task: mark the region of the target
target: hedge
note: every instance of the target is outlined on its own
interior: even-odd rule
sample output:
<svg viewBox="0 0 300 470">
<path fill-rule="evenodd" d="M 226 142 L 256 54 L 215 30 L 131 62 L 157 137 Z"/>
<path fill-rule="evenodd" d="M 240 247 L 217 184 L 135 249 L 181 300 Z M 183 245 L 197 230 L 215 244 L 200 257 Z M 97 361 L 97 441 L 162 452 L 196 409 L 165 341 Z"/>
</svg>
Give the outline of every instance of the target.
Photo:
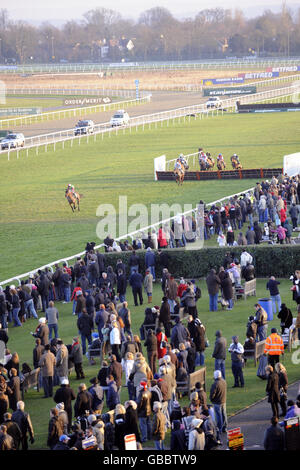
<svg viewBox="0 0 300 470">
<path fill-rule="evenodd" d="M 256 272 L 256 277 L 266 278 L 272 275 L 276 277 L 283 278 L 289 277 L 296 269 L 300 269 L 300 245 L 250 245 L 245 247 L 240 246 L 232 247 L 213 247 L 196 250 L 185 250 L 181 248 L 170 249 L 166 250 L 169 257 L 169 263 L 168 270 L 175 278 L 184 277 L 189 279 L 206 277 L 211 268 L 217 269 L 222 265 L 227 252 L 233 253 L 239 259 L 244 247 L 253 257 L 253 262 Z M 126 252 L 110 253 L 105 253 L 105 262 L 106 266 L 111 265 L 114 269 L 118 259 L 121 259 L 127 266 L 131 251 Z M 145 273 L 145 250 L 137 250 L 136 253 L 140 259 L 140 272 Z M 156 274 L 160 277 L 162 270 L 159 260 L 159 255 L 156 250 Z"/>
</svg>

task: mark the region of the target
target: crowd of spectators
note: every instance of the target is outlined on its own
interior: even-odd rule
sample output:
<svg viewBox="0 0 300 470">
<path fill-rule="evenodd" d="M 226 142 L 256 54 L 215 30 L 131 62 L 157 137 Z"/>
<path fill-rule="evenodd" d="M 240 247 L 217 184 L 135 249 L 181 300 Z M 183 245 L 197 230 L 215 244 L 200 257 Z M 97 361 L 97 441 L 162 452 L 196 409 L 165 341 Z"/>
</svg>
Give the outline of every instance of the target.
<svg viewBox="0 0 300 470">
<path fill-rule="evenodd" d="M 47 268 L 38 271 L 18 286 L 12 285 L 0 290 L 0 341 L 6 345 L 0 360 L 0 449 L 28 449 L 28 439 L 34 443 L 34 429 L 29 415 L 26 411 L 22 390 L 25 377 L 32 369 L 9 349 L 9 336 L 31 318 L 39 322 L 32 334 L 34 339 L 33 358 L 33 369 L 40 368 L 39 383 L 45 398 L 52 398 L 54 403 L 51 409 L 46 446 L 50 449 L 60 450 L 94 448 L 100 450 L 125 449 L 124 438 L 126 434 L 135 434 L 139 449 L 148 445 L 152 439 L 157 450 L 164 450 L 166 433 L 170 429 L 170 450 L 205 450 L 218 449 L 223 442 L 222 435 L 227 432 L 228 421 L 226 412 L 227 382 L 225 367 L 226 355 L 230 353 L 234 388 L 247 386 L 243 372 L 244 362 L 255 341 L 268 340 L 267 333 L 268 322 L 260 304 L 256 304 L 245 328 L 245 337 L 242 342 L 234 333 L 229 344 L 219 328 L 215 333 L 213 383 L 206 396 L 204 384 L 198 381 L 190 394 L 188 387 L 189 376 L 205 363 L 206 349 L 209 345 L 206 328 L 199 317 L 197 305 L 202 294 L 196 280 L 175 279 L 169 271 L 167 247 L 172 247 L 172 235 L 162 244 L 162 231 L 156 242 L 154 232 L 143 241 L 144 252 L 140 252 L 137 244 L 126 264 L 119 258 L 114 269 L 107 265 L 107 257 L 91 243 L 87 243 L 85 256 L 78 257 L 73 266 L 56 265 L 54 270 Z M 287 223 L 282 214 L 288 210 L 286 203 L 290 203 L 289 213 L 296 229 L 298 224 L 293 209 L 300 202 L 296 179 L 269 182 L 257 184 L 253 195 L 243 195 L 239 198 L 234 197 L 235 215 L 230 211 L 225 223 L 226 207 L 212 207 L 208 214 L 213 220 L 213 230 L 206 231 L 220 235 L 238 229 L 248 220 L 251 231 L 255 232 L 256 212 L 260 223 L 269 223 L 270 233 L 277 224 L 278 209 L 282 204 L 280 227 Z M 210 311 L 217 311 L 221 302 L 221 308 L 233 309 L 236 289 L 241 287 L 243 280 L 255 279 L 255 270 L 252 257 L 244 247 L 240 257 L 228 251 L 220 268 L 209 272 L 206 279 Z M 300 415 L 299 403 L 288 400 L 288 378 L 278 356 L 276 360 L 266 348 L 265 354 L 268 358 L 266 393 L 275 398 L 275 403 L 271 402 L 274 418 L 279 418 L 278 402 L 284 416 Z M 277 280 L 272 276 L 266 286 L 270 293 L 282 333 L 294 324 L 300 341 L 300 272 L 296 271 L 292 278 L 294 299 L 298 306 L 298 317 L 294 323 L 291 310 L 281 303 Z M 60 335 L 60 303 L 69 304 L 76 332 L 70 344 L 65 344 Z M 131 314 L 127 299 L 130 286 L 134 305 L 144 305 L 144 317 L 138 332 L 133 330 Z M 86 387 L 84 367 L 86 355 L 90 366 L 101 365 Z M 154 282 L 161 282 L 161 304 L 154 306 L 152 301 Z M 76 391 L 69 385 L 72 373 L 80 383 Z M 159 266 L 162 276 L 158 280 L 155 248 L 159 248 Z M 178 246 L 185 241 L 184 232 L 173 246 Z M 188 404 L 181 406 L 180 401 L 184 398 Z M 264 441 L 270 441 L 271 430 Z M 190 230 L 195 230 L 192 217 Z M 141 272 L 141 256 L 145 272 Z M 266 199 L 266 208 L 259 202 Z"/>
</svg>

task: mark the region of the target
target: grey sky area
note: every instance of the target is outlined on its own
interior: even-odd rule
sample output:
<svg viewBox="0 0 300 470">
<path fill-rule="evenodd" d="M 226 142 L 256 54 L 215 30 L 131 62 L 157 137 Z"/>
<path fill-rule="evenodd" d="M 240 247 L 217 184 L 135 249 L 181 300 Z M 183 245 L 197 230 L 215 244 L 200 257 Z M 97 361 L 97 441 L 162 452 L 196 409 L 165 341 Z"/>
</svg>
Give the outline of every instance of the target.
<svg viewBox="0 0 300 470">
<path fill-rule="evenodd" d="M 37 25 L 46 21 L 59 26 L 69 20 L 81 20 L 83 14 L 89 10 L 101 7 L 115 10 L 121 14 L 125 19 L 138 19 L 141 12 L 157 6 L 167 8 L 176 18 L 181 19 L 194 16 L 203 9 L 220 7 L 224 8 L 228 8 L 233 10 L 237 8 L 243 10 L 246 17 L 251 17 L 262 14 L 264 10 L 270 9 L 275 13 L 280 11 L 284 0 L 184 0 L 148 0 L 146 1 L 134 0 L 90 0 L 85 1 L 79 0 L 52 0 L 50 2 L 31 0 L 1 0 L 0 7 L 8 10 L 10 18 L 14 20 L 22 20 Z M 294 12 L 300 7 L 300 0 L 286 0 L 287 7 Z"/>
</svg>

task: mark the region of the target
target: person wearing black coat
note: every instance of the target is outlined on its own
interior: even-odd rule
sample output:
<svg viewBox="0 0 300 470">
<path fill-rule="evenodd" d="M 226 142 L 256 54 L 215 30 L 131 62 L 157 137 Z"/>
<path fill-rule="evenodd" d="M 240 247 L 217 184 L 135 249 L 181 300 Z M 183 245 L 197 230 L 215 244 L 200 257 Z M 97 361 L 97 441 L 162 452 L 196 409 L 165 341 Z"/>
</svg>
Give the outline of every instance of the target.
<svg viewBox="0 0 300 470">
<path fill-rule="evenodd" d="M 150 367 L 152 371 L 153 375 L 155 374 L 157 369 L 156 365 L 157 357 L 157 339 L 155 334 L 153 330 L 149 329 L 147 332 L 147 337 L 145 342 L 144 345 L 147 349 L 148 361 Z"/>
<path fill-rule="evenodd" d="M 182 423 L 178 420 L 174 420 L 172 424 L 171 438 L 170 447 L 170 451 L 174 451 L 178 452 L 179 451 L 183 451 L 187 450 L 187 444 L 185 432 L 184 430 L 180 428 L 181 424 Z"/>
<path fill-rule="evenodd" d="M 82 350 L 83 355 L 87 354 L 86 353 L 86 341 L 87 339 L 89 345 L 93 344 L 92 343 L 92 339 L 91 334 L 94 327 L 93 320 L 87 313 L 88 312 L 84 311 L 77 321 L 77 326 L 81 336 Z"/>
<path fill-rule="evenodd" d="M 270 451 L 281 451 L 285 450 L 285 435 L 283 429 L 278 424 L 278 418 L 273 416 L 271 419 L 271 426 L 265 431 L 264 440 L 264 449 Z"/>
<path fill-rule="evenodd" d="M 72 422 L 72 400 L 75 400 L 76 396 L 72 388 L 70 387 L 69 382 L 67 379 L 63 379 L 61 385 L 56 391 L 53 399 L 55 403 L 64 403 L 64 410 L 67 412 L 69 425 L 68 424 L 69 429 Z"/>
<path fill-rule="evenodd" d="M 131 400 L 130 400 L 126 402 L 125 403 L 125 410 L 126 408 L 125 418 L 126 434 L 135 434 L 137 442 L 141 442 L 141 438 L 139 428 L 138 422 L 137 405 L 135 401 Z"/>
<path fill-rule="evenodd" d="M 170 307 L 167 296 L 162 298 L 162 303 L 160 308 L 159 319 L 160 323 L 162 323 L 164 327 L 166 336 L 170 338 L 170 330 L 171 320 Z"/>
<path fill-rule="evenodd" d="M 223 297 L 227 302 L 228 300 L 228 305 L 227 310 L 232 310 L 233 306 L 233 288 L 231 279 L 228 272 L 225 272 L 224 278 L 222 282 L 221 281 L 221 285 Z"/>
<path fill-rule="evenodd" d="M 255 244 L 259 244 L 261 239 L 262 239 L 262 230 L 257 221 L 255 221 L 254 224 L 255 240 Z"/>
<path fill-rule="evenodd" d="M 142 286 L 143 288 L 143 276 L 134 269 L 129 279 L 129 282 L 131 286 L 135 306 L 138 306 L 138 297 L 141 306 L 143 303 Z"/>
<path fill-rule="evenodd" d="M 205 327 L 202 323 L 198 318 L 194 319 L 191 315 L 188 320 L 188 322 L 187 326 L 190 336 L 194 343 L 196 348 L 196 352 L 199 353 L 200 357 L 200 365 L 204 365 L 205 358 L 204 356 L 204 352 L 206 347 L 205 332 L 206 331 Z"/>
<path fill-rule="evenodd" d="M 85 416 L 86 412 L 91 413 L 92 413 L 92 406 L 93 398 L 90 392 L 86 389 L 86 385 L 84 384 L 80 384 L 78 388 L 78 392 L 74 406 L 74 412 L 76 417 Z"/>
<path fill-rule="evenodd" d="M 124 302 L 126 298 L 127 281 L 126 276 L 123 270 L 119 269 L 117 272 L 117 294 L 118 292 L 120 302 Z"/>
<path fill-rule="evenodd" d="M 125 421 L 125 414 L 121 413 L 117 413 L 114 418 L 115 428 L 115 444 L 119 451 L 125 451 L 125 443 L 124 438 L 126 434 L 128 434 Z M 121 407 L 123 408 L 122 404 Z"/>
<path fill-rule="evenodd" d="M 281 332 L 281 334 L 284 334 L 284 330 L 287 328 L 288 330 L 293 323 L 293 316 L 291 310 L 287 307 L 285 303 L 281 303 L 281 308 L 277 316 L 280 320 Z"/>
</svg>

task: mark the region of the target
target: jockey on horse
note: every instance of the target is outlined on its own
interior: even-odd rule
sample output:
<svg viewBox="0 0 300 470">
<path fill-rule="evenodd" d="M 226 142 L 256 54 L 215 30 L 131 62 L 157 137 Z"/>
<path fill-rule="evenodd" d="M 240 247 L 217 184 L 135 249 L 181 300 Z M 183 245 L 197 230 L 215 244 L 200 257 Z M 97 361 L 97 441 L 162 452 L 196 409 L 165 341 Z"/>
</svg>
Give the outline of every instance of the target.
<svg viewBox="0 0 300 470">
<path fill-rule="evenodd" d="M 189 169 L 188 163 L 187 162 L 183 154 L 181 153 L 178 158 L 180 162 L 185 170 Z"/>
<path fill-rule="evenodd" d="M 202 149 L 199 149 L 198 158 L 199 163 L 201 171 L 202 170 L 206 170 L 207 168 L 207 156 Z"/>
<path fill-rule="evenodd" d="M 206 152 L 206 161 L 207 169 L 213 168 L 215 163 L 214 159 L 212 158 L 210 153 L 208 152 Z"/>
<path fill-rule="evenodd" d="M 226 167 L 226 165 L 222 154 L 220 153 L 217 158 L 217 166 L 219 170 L 225 169 Z"/>
<path fill-rule="evenodd" d="M 74 211 L 76 207 L 76 201 L 77 203 L 78 211 L 79 209 L 80 195 L 76 192 L 74 187 L 72 184 L 68 184 L 67 188 L 65 191 L 65 196 L 67 199 L 72 209 L 72 211 Z"/>
<path fill-rule="evenodd" d="M 235 169 L 242 169 L 242 166 L 239 160 L 239 156 L 238 158 L 237 154 L 235 154 L 229 159 L 231 159 L 232 167 Z"/>
<path fill-rule="evenodd" d="M 174 174 L 176 177 L 176 182 L 180 183 L 182 184 L 184 177 L 185 173 L 185 169 L 183 164 L 180 159 L 181 158 L 177 158 L 177 159 L 174 166 Z"/>
</svg>

